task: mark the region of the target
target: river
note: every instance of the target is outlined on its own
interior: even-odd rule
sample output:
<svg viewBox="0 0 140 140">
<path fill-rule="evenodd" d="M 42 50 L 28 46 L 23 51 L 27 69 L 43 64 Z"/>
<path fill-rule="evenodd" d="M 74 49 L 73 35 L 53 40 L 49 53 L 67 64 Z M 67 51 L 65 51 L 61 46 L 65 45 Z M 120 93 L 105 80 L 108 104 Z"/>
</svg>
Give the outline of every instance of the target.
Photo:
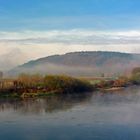
<svg viewBox="0 0 140 140">
<path fill-rule="evenodd" d="M 23 100 L 15 99 L 0 99 L 0 140 L 139 140 L 140 138 L 140 87 L 132 87 L 119 91 L 115 91 L 113 92 L 109 91 L 104 93 L 100 92 L 87 93 L 83 94 L 63 95 L 34 99 L 27 99 Z"/>
</svg>

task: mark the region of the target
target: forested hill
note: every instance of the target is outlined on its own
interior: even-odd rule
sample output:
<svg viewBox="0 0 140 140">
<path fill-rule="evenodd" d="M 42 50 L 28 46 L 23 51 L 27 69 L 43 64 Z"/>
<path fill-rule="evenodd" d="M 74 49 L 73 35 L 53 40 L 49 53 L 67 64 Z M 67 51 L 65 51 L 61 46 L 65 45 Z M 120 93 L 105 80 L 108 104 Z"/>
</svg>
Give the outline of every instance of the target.
<svg viewBox="0 0 140 140">
<path fill-rule="evenodd" d="M 93 52 L 77 52 L 67 53 L 63 55 L 55 55 L 42 58 L 28 62 L 15 68 L 10 71 L 9 72 L 10 75 L 14 75 L 25 72 L 25 73 L 29 72 L 30 73 L 42 73 L 47 74 L 45 73 L 52 74 L 60 74 L 79 75 L 88 75 L 98 75 L 102 73 L 108 74 L 118 74 L 126 72 L 126 73 L 130 71 L 131 69 L 140 65 L 140 55 L 138 54 L 134 54 L 115 52 L 107 52 L 95 51 Z"/>
</svg>

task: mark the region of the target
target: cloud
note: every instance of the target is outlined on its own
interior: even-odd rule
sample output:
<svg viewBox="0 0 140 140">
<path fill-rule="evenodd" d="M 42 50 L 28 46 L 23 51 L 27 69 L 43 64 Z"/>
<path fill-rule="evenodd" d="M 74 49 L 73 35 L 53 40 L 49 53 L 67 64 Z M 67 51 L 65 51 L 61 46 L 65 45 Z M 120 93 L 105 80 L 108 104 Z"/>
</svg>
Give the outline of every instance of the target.
<svg viewBox="0 0 140 140">
<path fill-rule="evenodd" d="M 122 32 L 118 31 L 105 31 L 79 30 L 74 29 L 72 30 L 61 30 L 43 31 L 32 31 L 14 32 L 0 32 L 0 41 L 14 42 L 31 43 L 39 44 L 50 43 L 54 43 L 73 44 L 86 44 L 90 45 L 107 44 L 136 44 L 140 43 L 140 31 L 126 31 Z"/>
<path fill-rule="evenodd" d="M 78 51 L 98 51 L 96 50 L 105 51 L 116 51 L 125 52 L 140 53 L 140 32 L 139 30 L 135 31 L 102 31 L 90 30 L 78 29 L 75 29 L 71 30 L 60 30 L 38 31 L 30 31 L 8 32 L 0 32 L 0 51 L 1 49 L 0 55 L 4 54 L 13 49 L 20 49 L 22 53 L 26 54 L 29 60 L 30 59 L 36 59 L 40 57 L 44 57 L 49 55 L 58 54 L 62 54 L 67 52 Z"/>
</svg>

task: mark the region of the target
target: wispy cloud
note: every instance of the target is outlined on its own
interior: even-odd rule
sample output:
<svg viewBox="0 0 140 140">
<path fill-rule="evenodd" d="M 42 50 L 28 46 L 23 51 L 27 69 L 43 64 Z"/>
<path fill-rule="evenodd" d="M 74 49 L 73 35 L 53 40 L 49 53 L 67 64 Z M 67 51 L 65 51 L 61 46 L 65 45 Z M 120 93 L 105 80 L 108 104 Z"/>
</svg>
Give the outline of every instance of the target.
<svg viewBox="0 0 140 140">
<path fill-rule="evenodd" d="M 15 42 L 37 43 L 41 44 L 48 43 L 54 43 L 73 44 L 87 44 L 92 45 L 92 44 L 96 45 L 101 44 L 136 44 L 140 43 L 140 30 L 138 31 L 123 31 L 125 32 L 119 31 L 98 31 L 74 29 L 72 30 L 63 30 L 37 31 L 32 31 L 14 32 L 0 32 L 0 41 Z"/>
<path fill-rule="evenodd" d="M 140 32 L 139 30 L 123 31 L 100 31 L 90 30 L 78 29 L 74 29 L 72 30 L 60 30 L 38 31 L 30 31 L 8 32 L 0 32 L 0 51 L 1 49 L 0 55 L 3 54 L 7 53 L 8 50 L 11 50 L 16 48 L 21 50 L 23 53 L 27 55 L 29 59 L 33 59 L 54 54 L 60 54 L 73 51 L 93 51 L 97 50 L 108 51 L 114 51 L 140 53 Z"/>
</svg>

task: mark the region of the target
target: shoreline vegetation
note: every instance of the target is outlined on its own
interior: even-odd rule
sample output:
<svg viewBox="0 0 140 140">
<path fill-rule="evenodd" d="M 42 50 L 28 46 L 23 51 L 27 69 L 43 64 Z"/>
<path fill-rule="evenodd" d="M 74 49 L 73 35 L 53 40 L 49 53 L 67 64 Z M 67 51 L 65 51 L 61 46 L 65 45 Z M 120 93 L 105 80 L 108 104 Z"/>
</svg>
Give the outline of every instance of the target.
<svg viewBox="0 0 140 140">
<path fill-rule="evenodd" d="M 80 93 L 84 92 L 91 91 L 93 90 L 93 86 L 87 81 L 72 77 L 68 76 L 60 75 L 52 75 L 42 76 L 38 74 L 31 75 L 25 74 L 20 74 L 17 79 L 11 80 L 12 79 L 6 81 L 6 80 L 1 81 L 0 88 L 0 97 L 17 97 L 25 98 L 39 97 L 51 95 L 60 94 L 60 93 L 67 94 Z"/>
<path fill-rule="evenodd" d="M 44 76 L 37 74 L 32 75 L 26 74 L 21 74 L 15 79 L 11 79 L 5 80 L 7 79 L 1 79 L 0 82 L 0 98 L 26 98 L 41 97 L 59 94 L 76 94 L 85 92 L 89 92 L 98 90 L 105 91 L 111 91 L 122 90 L 123 88 L 135 85 L 140 85 L 140 68 L 138 67 L 139 68 L 134 68 L 130 76 L 121 76 L 114 79 L 104 78 L 78 78 L 62 75 L 50 75 Z"/>
</svg>

